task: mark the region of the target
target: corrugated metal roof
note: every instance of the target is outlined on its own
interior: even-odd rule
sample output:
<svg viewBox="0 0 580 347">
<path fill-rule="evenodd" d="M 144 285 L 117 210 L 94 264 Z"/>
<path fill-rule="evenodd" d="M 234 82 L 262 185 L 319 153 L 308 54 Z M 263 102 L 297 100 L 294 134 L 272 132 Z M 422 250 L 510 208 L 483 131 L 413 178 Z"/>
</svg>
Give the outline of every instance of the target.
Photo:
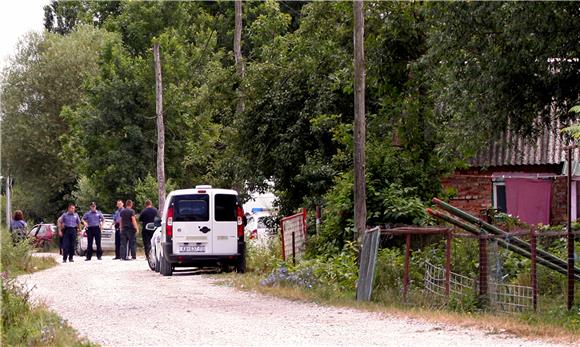
<svg viewBox="0 0 580 347">
<path fill-rule="evenodd" d="M 525 138 L 510 131 L 503 132 L 499 138 L 489 143 L 488 147 L 481 149 L 471 161 L 471 165 L 477 167 L 503 166 L 532 165 L 559 164 L 566 161 L 566 150 L 563 148 L 569 144 L 567 140 L 562 135 L 560 130 L 564 127 L 557 119 L 551 127 L 545 127 L 541 133 L 535 137 Z M 580 150 L 574 150 L 574 159 L 579 160 L 580 156 L 579 154 Z"/>
</svg>

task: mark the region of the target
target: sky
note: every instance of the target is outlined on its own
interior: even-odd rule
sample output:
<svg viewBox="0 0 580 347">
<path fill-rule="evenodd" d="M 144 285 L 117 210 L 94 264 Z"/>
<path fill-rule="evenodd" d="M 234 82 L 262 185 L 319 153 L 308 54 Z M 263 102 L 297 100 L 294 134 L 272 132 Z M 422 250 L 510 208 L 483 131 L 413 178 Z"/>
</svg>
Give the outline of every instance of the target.
<svg viewBox="0 0 580 347">
<path fill-rule="evenodd" d="M 43 31 L 43 21 L 44 13 L 43 8 L 50 0 L 0 0 L 0 70 L 8 65 L 8 57 L 15 54 L 18 40 L 26 33 L 32 31 Z"/>
</svg>

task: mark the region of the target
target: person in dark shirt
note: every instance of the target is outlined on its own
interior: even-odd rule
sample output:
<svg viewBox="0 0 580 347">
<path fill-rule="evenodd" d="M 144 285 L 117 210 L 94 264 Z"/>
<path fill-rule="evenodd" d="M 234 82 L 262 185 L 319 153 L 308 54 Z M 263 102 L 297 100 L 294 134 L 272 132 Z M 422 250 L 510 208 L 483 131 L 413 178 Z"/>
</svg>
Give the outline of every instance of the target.
<svg viewBox="0 0 580 347">
<path fill-rule="evenodd" d="M 121 244 L 121 249 L 120 255 L 122 260 L 129 260 L 127 252 L 127 241 L 129 244 L 129 249 L 131 253 L 131 257 L 134 261 L 136 258 L 136 235 L 139 229 L 135 215 L 135 211 L 132 209 L 133 205 L 132 200 L 127 200 L 124 209 L 120 213 Z"/>
<path fill-rule="evenodd" d="M 151 200 L 145 200 L 145 209 L 140 213 L 139 220 L 141 222 L 142 236 L 146 258 L 149 259 L 150 245 L 151 239 L 154 231 L 145 229 L 148 223 L 153 223 L 155 219 L 158 215 L 158 211 L 152 204 Z"/>
</svg>

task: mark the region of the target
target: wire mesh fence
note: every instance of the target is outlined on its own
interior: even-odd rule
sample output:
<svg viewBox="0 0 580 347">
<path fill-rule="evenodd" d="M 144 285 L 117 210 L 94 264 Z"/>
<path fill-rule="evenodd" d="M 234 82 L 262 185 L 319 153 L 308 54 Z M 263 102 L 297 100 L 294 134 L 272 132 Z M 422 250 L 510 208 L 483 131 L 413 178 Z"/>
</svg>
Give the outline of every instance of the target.
<svg viewBox="0 0 580 347">
<path fill-rule="evenodd" d="M 533 296 L 531 287 L 507 284 L 494 281 L 490 281 L 487 294 L 489 299 L 490 308 L 499 311 L 509 313 L 521 312 L 533 310 Z M 425 266 L 424 287 L 427 292 L 440 297 L 446 297 L 445 286 L 445 268 L 434 265 L 425 261 Z M 472 295 L 477 292 L 477 288 L 478 282 L 473 279 L 463 275 L 451 272 L 449 278 L 449 291 L 451 296 L 467 296 Z"/>
</svg>

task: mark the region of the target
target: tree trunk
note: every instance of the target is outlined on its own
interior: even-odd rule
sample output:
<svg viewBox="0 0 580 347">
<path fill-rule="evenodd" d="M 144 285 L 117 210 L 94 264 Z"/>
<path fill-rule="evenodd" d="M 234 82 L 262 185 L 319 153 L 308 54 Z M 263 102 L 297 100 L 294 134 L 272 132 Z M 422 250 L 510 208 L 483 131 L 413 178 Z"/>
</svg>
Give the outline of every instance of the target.
<svg viewBox="0 0 580 347">
<path fill-rule="evenodd" d="M 242 84 L 244 76 L 245 69 L 241 50 L 242 28 L 242 0 L 235 0 L 235 23 L 234 46 L 234 52 L 236 72 L 238 76 L 239 80 L 239 86 L 237 91 L 238 97 L 238 101 L 236 111 L 238 114 L 243 112 L 245 109 L 245 104 Z"/>
<path fill-rule="evenodd" d="M 155 63 L 156 96 L 157 135 L 157 177 L 159 197 L 159 210 L 163 211 L 166 193 L 165 182 L 164 157 L 165 137 L 163 109 L 162 84 L 162 76 L 159 48 L 159 44 L 155 43 L 153 47 L 153 52 Z"/>
<path fill-rule="evenodd" d="M 360 244 L 364 233 L 366 229 L 366 221 L 367 217 L 366 202 L 365 158 L 365 130 L 366 126 L 365 121 L 365 75 L 364 52 L 364 27 L 363 4 L 362 0 L 355 0 L 353 4 L 354 16 L 354 78 L 355 88 L 354 109 L 355 113 L 354 118 L 354 203 L 355 235 Z"/>
</svg>

